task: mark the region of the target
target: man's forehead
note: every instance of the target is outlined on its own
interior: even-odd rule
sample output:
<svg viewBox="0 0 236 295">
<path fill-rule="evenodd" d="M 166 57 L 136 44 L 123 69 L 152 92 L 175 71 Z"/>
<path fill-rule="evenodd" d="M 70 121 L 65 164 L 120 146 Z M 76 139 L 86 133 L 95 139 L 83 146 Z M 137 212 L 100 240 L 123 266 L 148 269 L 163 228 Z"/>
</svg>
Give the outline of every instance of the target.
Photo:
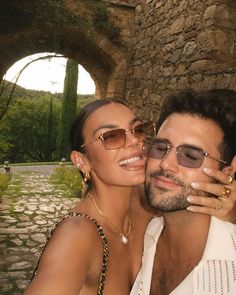
<svg viewBox="0 0 236 295">
<path fill-rule="evenodd" d="M 201 141 L 218 144 L 220 143 L 223 137 L 223 132 L 219 126 L 213 120 L 209 119 L 202 118 L 198 116 L 187 114 L 181 114 L 173 113 L 166 119 L 160 127 L 159 132 L 158 130 L 157 136 L 168 137 L 169 140 L 179 140 L 186 143 L 184 138 L 188 139 L 191 138 L 192 140 Z M 191 142 L 196 144 L 198 142 Z"/>
</svg>

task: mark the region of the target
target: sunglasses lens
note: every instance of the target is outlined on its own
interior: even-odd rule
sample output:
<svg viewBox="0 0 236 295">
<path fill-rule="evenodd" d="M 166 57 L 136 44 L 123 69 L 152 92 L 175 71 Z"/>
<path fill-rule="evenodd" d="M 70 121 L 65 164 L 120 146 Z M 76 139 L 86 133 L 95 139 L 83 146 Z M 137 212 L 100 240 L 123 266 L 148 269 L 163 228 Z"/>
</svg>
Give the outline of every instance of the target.
<svg viewBox="0 0 236 295">
<path fill-rule="evenodd" d="M 148 139 L 145 143 L 144 154 L 149 157 L 158 159 L 162 159 L 166 154 L 167 153 L 169 148 L 168 147 L 168 143 L 165 141 L 161 140 L 157 140 L 153 142 L 149 140 Z"/>
<path fill-rule="evenodd" d="M 125 146 L 126 140 L 126 132 L 128 132 L 124 129 L 120 128 L 121 129 L 116 129 L 102 133 L 102 140 L 105 148 L 109 150 L 116 149 L 120 148 Z M 138 125 L 132 130 L 131 131 L 134 136 L 140 141 L 144 141 L 147 136 L 154 136 L 155 133 L 153 125 L 151 122 L 146 122 L 148 123 L 143 123 Z"/>
<path fill-rule="evenodd" d="M 125 130 L 123 129 L 113 129 L 115 130 L 108 131 L 103 133 L 102 137 L 103 139 L 103 143 L 106 149 L 117 149 L 122 147 L 125 145 L 125 141 L 126 137 Z"/>
<path fill-rule="evenodd" d="M 202 149 L 192 146 L 185 145 L 181 145 L 177 147 L 177 160 L 179 165 L 190 168 L 198 168 L 202 165 L 204 158 L 204 152 Z M 161 159 L 168 153 L 170 148 L 169 143 L 164 140 L 158 140 L 158 139 L 153 142 L 148 140 L 145 140 L 144 152 L 144 155 L 150 157 L 150 158 Z"/>
<path fill-rule="evenodd" d="M 135 127 L 134 126 L 133 132 L 134 136 L 140 141 L 142 141 L 148 136 L 152 137 L 155 136 L 155 130 L 153 124 L 151 122 L 148 122 L 140 124 Z"/>
<path fill-rule="evenodd" d="M 185 167 L 192 168 L 198 168 L 202 165 L 204 158 L 204 152 L 202 149 L 190 146 L 189 146 L 182 145 L 177 148 L 177 155 L 178 163 L 183 166 Z"/>
</svg>

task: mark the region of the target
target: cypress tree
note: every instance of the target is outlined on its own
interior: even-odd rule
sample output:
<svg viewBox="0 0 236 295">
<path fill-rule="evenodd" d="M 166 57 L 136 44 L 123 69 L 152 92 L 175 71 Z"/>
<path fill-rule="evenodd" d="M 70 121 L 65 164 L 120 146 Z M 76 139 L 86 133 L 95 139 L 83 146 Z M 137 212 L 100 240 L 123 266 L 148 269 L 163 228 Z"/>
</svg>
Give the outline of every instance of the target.
<svg viewBox="0 0 236 295">
<path fill-rule="evenodd" d="M 78 72 L 78 63 L 68 58 L 66 66 L 66 72 L 64 82 L 64 88 L 63 93 L 61 113 L 58 132 L 57 145 L 58 150 L 59 160 L 63 157 L 69 158 L 69 152 L 70 148 L 69 139 L 69 133 L 70 127 L 76 115 L 77 101 L 77 94 Z"/>
<path fill-rule="evenodd" d="M 52 160 L 53 144 L 53 133 L 54 129 L 53 122 L 53 110 L 52 97 L 51 95 L 49 102 L 47 114 L 47 139 L 46 143 L 45 158 L 46 161 L 50 161 Z"/>
</svg>

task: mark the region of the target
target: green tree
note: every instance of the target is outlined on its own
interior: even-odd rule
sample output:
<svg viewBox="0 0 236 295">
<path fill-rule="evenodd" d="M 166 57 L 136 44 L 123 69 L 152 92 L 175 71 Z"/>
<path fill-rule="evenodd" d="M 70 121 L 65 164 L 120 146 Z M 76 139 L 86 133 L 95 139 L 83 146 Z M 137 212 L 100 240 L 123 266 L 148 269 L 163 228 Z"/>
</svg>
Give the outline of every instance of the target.
<svg viewBox="0 0 236 295">
<path fill-rule="evenodd" d="M 59 160 L 63 157 L 67 157 L 68 159 L 70 147 L 69 140 L 69 133 L 70 127 L 76 115 L 77 101 L 77 94 L 78 72 L 78 63 L 70 59 L 67 60 L 65 79 L 64 80 L 64 88 L 63 93 L 61 113 L 59 126 L 58 131 L 57 145 Z"/>
<path fill-rule="evenodd" d="M 45 153 L 45 157 L 46 161 L 48 161 L 52 160 L 52 156 L 54 149 L 55 151 L 54 135 L 55 128 L 54 127 L 53 108 L 52 95 L 49 100 L 48 106 L 47 119 L 47 137 Z"/>
<path fill-rule="evenodd" d="M 8 111 L 0 123 L 0 131 L 1 135 L 0 144 L 0 161 L 8 160 L 11 162 L 47 161 L 53 160 L 52 153 L 56 148 L 56 144 L 57 128 L 59 119 L 60 105 L 55 98 L 51 106 L 50 103 L 51 98 L 47 95 L 36 99 L 29 98 L 19 99 L 14 102 L 9 108 Z M 48 105 L 51 110 L 52 114 L 49 114 Z M 50 136 L 50 143 L 47 142 Z M 50 151 L 48 151 L 49 145 L 50 147 Z"/>
</svg>

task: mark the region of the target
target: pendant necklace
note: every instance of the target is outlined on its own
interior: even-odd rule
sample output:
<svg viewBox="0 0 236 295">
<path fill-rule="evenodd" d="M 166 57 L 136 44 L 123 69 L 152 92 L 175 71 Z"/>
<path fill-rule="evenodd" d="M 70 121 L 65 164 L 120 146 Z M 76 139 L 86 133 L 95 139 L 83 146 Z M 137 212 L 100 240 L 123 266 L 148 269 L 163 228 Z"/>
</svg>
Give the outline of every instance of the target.
<svg viewBox="0 0 236 295">
<path fill-rule="evenodd" d="M 112 224 L 111 220 L 104 215 L 103 211 L 99 208 L 97 204 L 93 193 L 91 192 L 90 191 L 87 195 L 89 196 L 92 201 L 94 206 L 97 211 L 104 219 L 106 223 L 110 226 L 113 231 L 121 237 L 121 241 L 123 244 L 127 244 L 128 242 L 128 235 L 130 234 L 132 227 L 132 225 L 130 217 L 128 217 L 129 228 L 128 229 L 127 233 L 121 232 Z"/>
</svg>

